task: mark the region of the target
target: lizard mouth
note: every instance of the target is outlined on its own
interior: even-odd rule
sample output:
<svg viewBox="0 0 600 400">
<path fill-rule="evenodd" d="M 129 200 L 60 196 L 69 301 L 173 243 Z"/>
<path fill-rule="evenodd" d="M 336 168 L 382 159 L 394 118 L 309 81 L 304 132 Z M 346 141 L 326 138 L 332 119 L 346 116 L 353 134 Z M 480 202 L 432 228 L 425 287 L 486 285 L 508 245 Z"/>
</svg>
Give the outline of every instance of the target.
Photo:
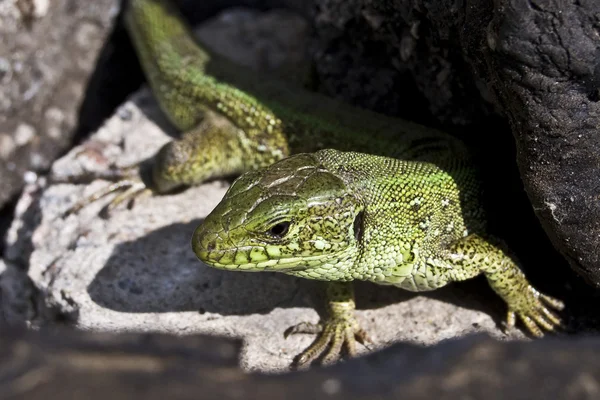
<svg viewBox="0 0 600 400">
<path fill-rule="evenodd" d="M 270 260 L 259 262 L 252 262 L 241 264 L 232 264 L 222 263 L 218 261 L 210 260 L 206 261 L 200 260 L 214 268 L 229 270 L 236 270 L 252 272 L 265 271 L 279 271 L 283 272 L 300 271 L 304 270 L 308 268 L 306 265 L 299 265 L 295 263 L 286 263 L 286 259 L 280 259 L 276 260 Z"/>
<path fill-rule="evenodd" d="M 228 249 L 224 249 L 214 250 L 195 248 L 194 251 L 199 260 L 208 265 L 214 268 L 229 270 L 248 271 L 280 271 L 284 272 L 303 271 L 313 266 L 318 265 L 325 255 L 319 255 L 304 257 L 288 257 L 266 258 L 266 251 L 264 247 L 258 246 L 247 246 Z"/>
<path fill-rule="evenodd" d="M 259 259 L 253 260 L 252 254 L 256 254 L 260 252 L 264 254 L 264 249 L 260 247 L 244 247 L 240 248 L 213 251 L 203 250 L 196 251 L 197 257 L 204 263 L 215 268 L 227 270 L 258 271 L 281 271 L 288 272 L 305 270 L 309 267 L 308 263 L 317 261 L 321 256 L 306 257 L 300 258 L 296 257 L 263 259 L 263 256 Z"/>
<path fill-rule="evenodd" d="M 223 236 L 221 231 L 216 232 L 208 229 L 202 224 L 196 230 L 192 238 L 192 244 L 193 250 L 199 260 L 208 265 L 215 268 L 227 270 L 260 271 L 298 271 L 303 270 L 309 267 L 309 263 L 314 263 L 322 256 L 302 257 L 282 257 L 279 252 L 274 253 L 264 246 L 236 246 L 227 235 Z"/>
</svg>

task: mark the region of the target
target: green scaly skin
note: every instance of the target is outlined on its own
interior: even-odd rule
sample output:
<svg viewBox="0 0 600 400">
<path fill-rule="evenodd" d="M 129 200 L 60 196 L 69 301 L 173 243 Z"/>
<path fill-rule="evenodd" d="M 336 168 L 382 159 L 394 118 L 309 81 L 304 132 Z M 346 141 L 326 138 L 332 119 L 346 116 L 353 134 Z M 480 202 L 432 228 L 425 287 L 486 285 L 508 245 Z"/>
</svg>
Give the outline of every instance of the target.
<svg viewBox="0 0 600 400">
<path fill-rule="evenodd" d="M 217 268 L 244 271 L 275 271 L 328 282 L 329 317 L 317 325 L 303 323 L 291 328 L 287 333 L 320 332 L 318 339 L 298 357 L 299 364 L 306 364 L 322 355 L 326 363 L 338 358 L 343 346 L 351 356 L 355 353 L 355 342 L 368 340 L 355 318 L 352 280 L 364 280 L 419 291 L 436 289 L 450 282 L 467 279 L 482 273 L 508 306 L 508 326 L 513 327 L 517 315 L 533 335 L 542 337 L 542 329 L 551 330 L 561 322 L 545 305 L 561 310 L 563 303 L 535 291 L 508 255 L 485 233 L 485 218 L 479 204 L 479 183 L 462 144 L 440 131 L 355 108 L 276 80 L 268 79 L 227 62 L 197 44 L 178 12 L 165 0 L 130 0 L 126 12 L 126 23 L 145 73 L 157 99 L 172 122 L 184 132 L 182 138 L 165 146 L 154 158 L 151 190 L 162 194 L 177 187 L 250 171 L 236 180 L 224 198 L 193 235 L 193 249 L 202 262 Z M 73 208 L 77 209 L 105 194 L 128 187 L 129 191 L 115 198 L 118 204 L 146 187 L 127 170 L 125 179 Z M 307 154 L 323 148 L 337 148 Z"/>
</svg>

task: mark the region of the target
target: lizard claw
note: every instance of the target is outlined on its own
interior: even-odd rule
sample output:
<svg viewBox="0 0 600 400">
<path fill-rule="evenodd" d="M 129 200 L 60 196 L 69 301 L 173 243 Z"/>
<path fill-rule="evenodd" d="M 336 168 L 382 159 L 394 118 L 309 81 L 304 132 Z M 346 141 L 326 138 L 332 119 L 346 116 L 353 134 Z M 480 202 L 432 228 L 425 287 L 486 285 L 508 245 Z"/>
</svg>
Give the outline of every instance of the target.
<svg viewBox="0 0 600 400">
<path fill-rule="evenodd" d="M 509 304 L 509 309 L 506 324 L 506 329 L 509 330 L 515 326 L 517 316 L 532 335 L 539 338 L 544 336 L 544 330 L 550 332 L 563 327 L 562 323 L 559 317 L 548 308 L 551 308 L 559 311 L 564 309 L 564 303 L 559 300 L 541 293 L 529 285 L 526 291 L 519 299 L 518 303 L 513 305 Z"/>
<path fill-rule="evenodd" d="M 114 193 L 118 193 L 100 212 L 100 216 L 107 218 L 114 209 L 119 205 L 123 203 L 127 203 L 130 209 L 133 201 L 143 195 L 150 194 L 151 191 L 140 177 L 137 166 L 118 170 L 113 170 L 90 175 L 75 177 L 69 181 L 79 183 L 86 182 L 90 182 L 95 179 L 103 179 L 115 181 L 115 182 L 106 187 L 99 190 L 86 197 L 81 199 L 63 213 L 63 218 L 76 213 L 90 204 L 101 199 L 106 196 Z"/>
<path fill-rule="evenodd" d="M 322 364 L 328 365 L 340 359 L 344 345 L 348 356 L 353 358 L 356 354 L 356 342 L 364 344 L 371 341 L 367 334 L 359 325 L 354 316 L 342 318 L 334 318 L 327 321 L 325 323 L 315 324 L 304 322 L 287 329 L 284 334 L 286 338 L 290 335 L 300 333 L 318 334 L 317 339 L 305 350 L 294 359 L 294 366 L 301 368 L 309 365 L 318 358 L 322 357 Z"/>
</svg>

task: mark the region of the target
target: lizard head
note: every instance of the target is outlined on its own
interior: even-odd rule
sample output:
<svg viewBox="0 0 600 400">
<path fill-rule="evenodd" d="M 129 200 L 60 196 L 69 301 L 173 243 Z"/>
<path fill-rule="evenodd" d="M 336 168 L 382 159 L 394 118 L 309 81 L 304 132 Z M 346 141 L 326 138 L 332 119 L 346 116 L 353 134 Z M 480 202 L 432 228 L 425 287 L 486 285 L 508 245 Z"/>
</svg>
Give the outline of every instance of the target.
<svg viewBox="0 0 600 400">
<path fill-rule="evenodd" d="M 229 189 L 223 199 L 196 230 L 193 236 L 192 245 L 195 253 L 201 261 L 213 267 L 230 270 L 260 271 L 265 270 L 278 271 L 318 279 L 335 265 L 337 271 L 349 266 L 358 247 L 357 243 L 362 229 L 362 204 L 339 177 L 326 169 L 314 154 L 299 154 L 280 161 L 264 169 L 247 173 L 238 178 Z"/>
</svg>

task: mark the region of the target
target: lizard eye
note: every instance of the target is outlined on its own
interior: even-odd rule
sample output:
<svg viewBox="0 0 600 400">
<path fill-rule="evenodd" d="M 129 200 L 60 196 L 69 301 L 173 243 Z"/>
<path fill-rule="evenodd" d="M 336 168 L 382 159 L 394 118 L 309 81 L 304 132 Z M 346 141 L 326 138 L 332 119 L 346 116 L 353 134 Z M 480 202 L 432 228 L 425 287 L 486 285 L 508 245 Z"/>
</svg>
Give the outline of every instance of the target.
<svg viewBox="0 0 600 400">
<path fill-rule="evenodd" d="M 281 238 L 286 235 L 288 231 L 290 226 L 290 222 L 288 221 L 284 221 L 279 223 L 278 223 L 273 226 L 269 229 L 267 233 L 271 236 L 277 238 Z"/>
</svg>

